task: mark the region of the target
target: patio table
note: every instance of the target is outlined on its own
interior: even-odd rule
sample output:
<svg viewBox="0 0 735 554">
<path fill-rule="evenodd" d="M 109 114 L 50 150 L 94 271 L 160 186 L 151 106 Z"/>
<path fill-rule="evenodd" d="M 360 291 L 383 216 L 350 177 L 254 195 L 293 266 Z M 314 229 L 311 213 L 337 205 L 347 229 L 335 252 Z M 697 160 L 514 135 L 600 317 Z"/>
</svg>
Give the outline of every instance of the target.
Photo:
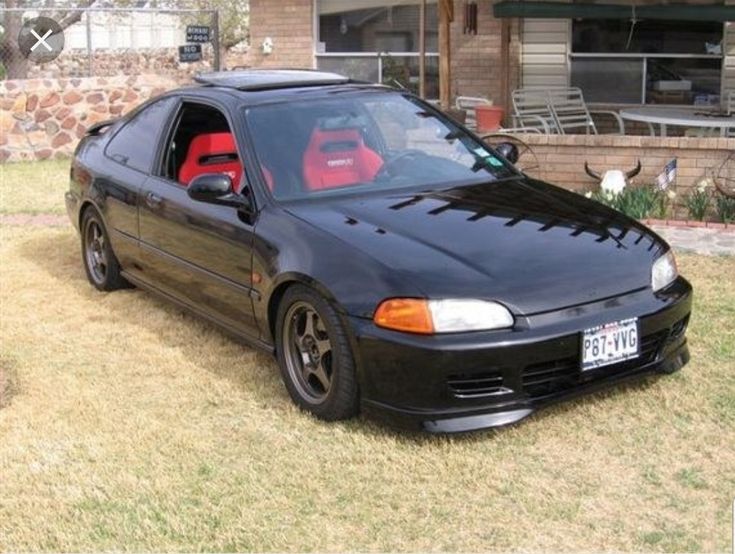
<svg viewBox="0 0 735 554">
<path fill-rule="evenodd" d="M 726 137 L 728 129 L 735 129 L 735 114 L 729 116 L 722 114 L 707 115 L 703 109 L 670 108 L 666 107 L 639 107 L 621 110 L 619 114 L 625 120 L 656 124 L 660 125 L 660 136 L 665 137 L 668 125 L 702 128 L 719 128 L 721 136 Z"/>
</svg>

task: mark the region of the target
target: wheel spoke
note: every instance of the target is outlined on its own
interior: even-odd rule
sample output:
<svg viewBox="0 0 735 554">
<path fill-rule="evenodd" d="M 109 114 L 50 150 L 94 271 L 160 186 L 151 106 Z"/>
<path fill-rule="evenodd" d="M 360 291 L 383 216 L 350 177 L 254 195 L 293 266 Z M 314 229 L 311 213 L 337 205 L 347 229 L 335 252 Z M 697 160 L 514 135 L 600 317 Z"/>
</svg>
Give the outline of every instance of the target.
<svg viewBox="0 0 735 554">
<path fill-rule="evenodd" d="M 313 369 L 312 373 L 319 381 L 323 388 L 325 392 L 329 390 L 331 381 L 325 370 L 323 363 L 320 361 Z"/>
<path fill-rule="evenodd" d="M 303 336 L 308 336 L 315 337 L 314 321 L 313 320 L 316 315 L 313 311 L 307 311 L 304 315 L 305 319 L 306 318 L 304 331 Z"/>
<path fill-rule="evenodd" d="M 322 356 L 331 351 L 331 341 L 327 338 L 318 338 L 314 341 L 319 351 L 319 354 Z"/>
</svg>

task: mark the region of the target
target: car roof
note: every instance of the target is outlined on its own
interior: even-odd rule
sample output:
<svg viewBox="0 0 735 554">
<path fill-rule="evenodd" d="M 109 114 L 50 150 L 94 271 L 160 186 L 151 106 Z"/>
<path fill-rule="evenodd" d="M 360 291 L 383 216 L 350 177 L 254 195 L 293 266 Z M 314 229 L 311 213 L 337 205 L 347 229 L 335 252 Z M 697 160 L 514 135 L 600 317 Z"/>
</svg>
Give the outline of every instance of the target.
<svg viewBox="0 0 735 554">
<path fill-rule="evenodd" d="M 215 86 L 235 89 L 243 91 L 256 91 L 269 90 L 292 87 L 344 84 L 351 82 L 351 78 L 335 73 L 303 69 L 248 69 L 250 70 L 223 71 L 200 74 L 195 77 L 195 81 L 206 86 Z"/>
<path fill-rule="evenodd" d="M 169 94 L 175 96 L 184 95 L 211 98 L 215 97 L 233 107 L 239 105 L 251 106 L 259 104 L 289 101 L 319 97 L 334 93 L 342 93 L 352 91 L 396 91 L 383 85 L 354 80 L 342 75 L 322 71 L 301 69 L 285 70 L 261 69 L 243 70 L 216 72 L 197 75 L 194 79 L 197 84 L 173 90 Z"/>
</svg>

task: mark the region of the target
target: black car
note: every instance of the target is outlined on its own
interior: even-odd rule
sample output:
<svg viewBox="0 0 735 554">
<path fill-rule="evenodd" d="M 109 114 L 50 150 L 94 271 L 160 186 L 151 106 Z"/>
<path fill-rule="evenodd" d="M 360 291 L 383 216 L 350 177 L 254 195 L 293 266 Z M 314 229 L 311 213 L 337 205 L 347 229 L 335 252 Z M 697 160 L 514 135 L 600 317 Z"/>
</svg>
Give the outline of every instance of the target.
<svg viewBox="0 0 735 554">
<path fill-rule="evenodd" d="M 275 353 L 289 394 L 299 406 L 326 420 L 349 418 L 362 411 L 433 432 L 466 431 L 516 422 L 549 402 L 638 375 L 679 370 L 689 359 L 685 335 L 691 308 L 691 286 L 677 272 L 672 252 L 661 238 L 634 220 L 581 196 L 523 175 L 498 152 L 430 105 L 408 93 L 323 72 L 262 70 L 201 75 L 198 85 L 157 96 L 121 120 L 92 127 L 75 152 L 66 202 L 71 221 L 80 230 L 83 262 L 90 282 L 101 291 L 136 285 L 166 297 L 217 324 L 251 345 Z"/>
</svg>

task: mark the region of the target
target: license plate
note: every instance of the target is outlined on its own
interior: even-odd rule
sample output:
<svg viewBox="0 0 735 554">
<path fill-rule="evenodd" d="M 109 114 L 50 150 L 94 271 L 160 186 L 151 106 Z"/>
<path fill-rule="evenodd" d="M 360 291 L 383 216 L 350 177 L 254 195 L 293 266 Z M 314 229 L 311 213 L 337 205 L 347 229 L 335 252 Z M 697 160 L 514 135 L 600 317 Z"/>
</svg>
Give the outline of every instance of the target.
<svg viewBox="0 0 735 554">
<path fill-rule="evenodd" d="M 582 371 L 593 369 L 631 359 L 639 356 L 638 324 L 636 318 L 601 325 L 582 332 L 582 360 L 581 367 Z"/>
</svg>

